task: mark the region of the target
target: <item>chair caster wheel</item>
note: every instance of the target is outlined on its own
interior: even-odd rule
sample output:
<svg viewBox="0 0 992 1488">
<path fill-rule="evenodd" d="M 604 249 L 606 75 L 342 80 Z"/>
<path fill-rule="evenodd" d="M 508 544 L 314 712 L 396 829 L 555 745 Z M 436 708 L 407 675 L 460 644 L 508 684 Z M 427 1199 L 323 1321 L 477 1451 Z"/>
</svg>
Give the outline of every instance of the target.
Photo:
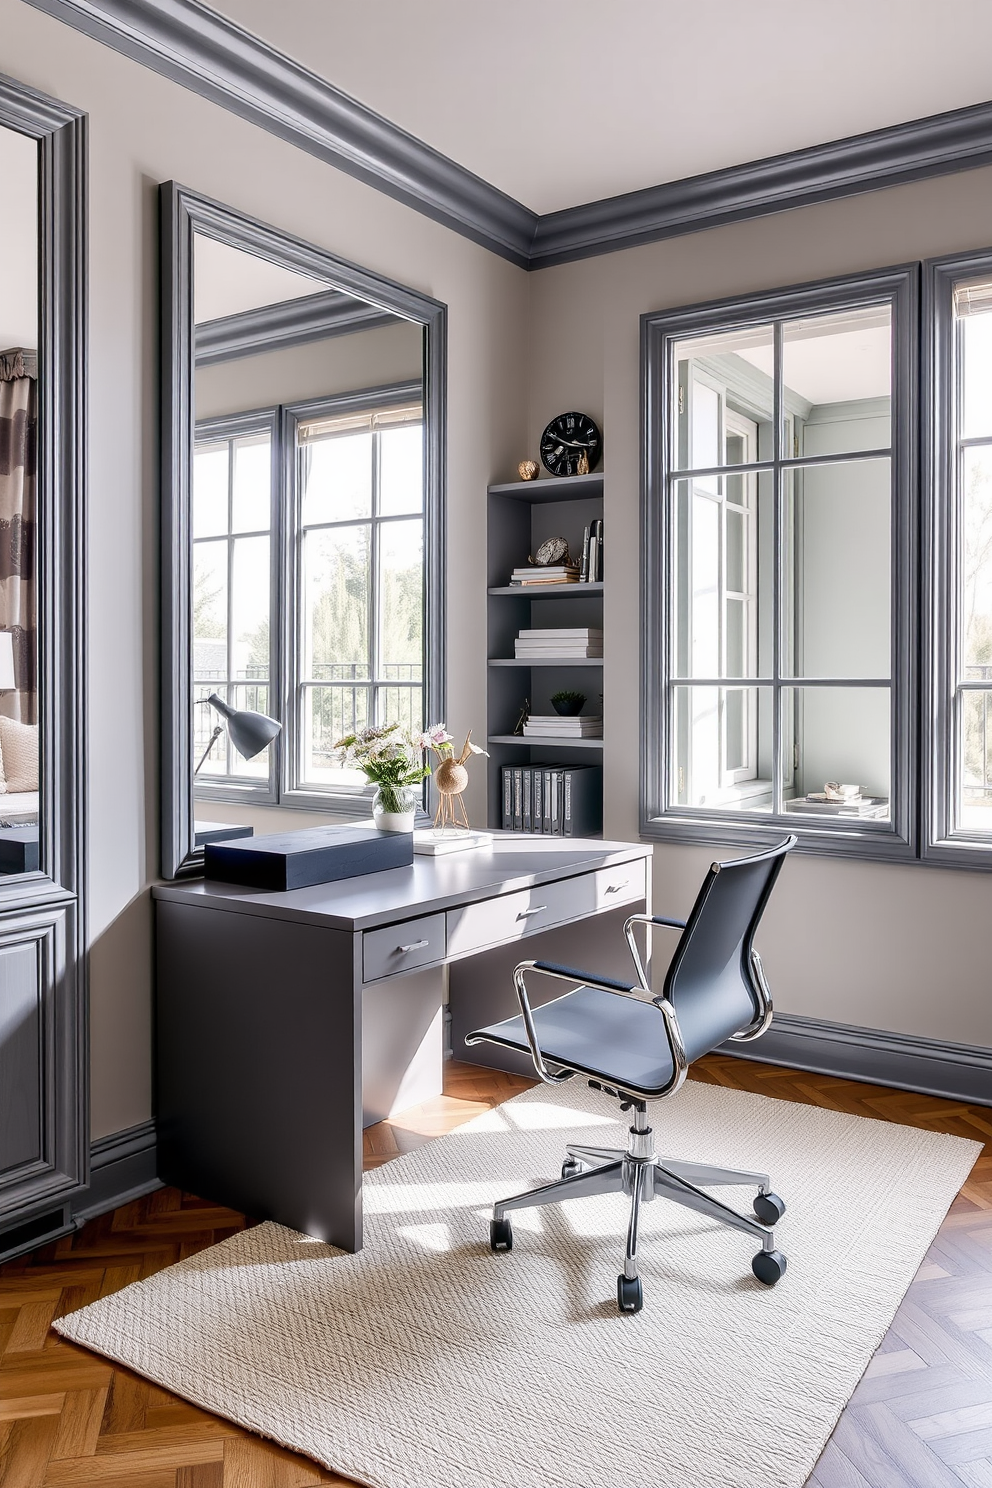
<svg viewBox="0 0 992 1488">
<path fill-rule="evenodd" d="M 765 1285 L 771 1287 L 779 1281 L 786 1271 L 787 1263 L 785 1255 L 775 1249 L 769 1252 L 761 1251 L 753 1258 L 752 1269 L 756 1278 Z"/>
<path fill-rule="evenodd" d="M 753 1208 L 756 1218 L 763 1224 L 772 1226 L 780 1220 L 786 1211 L 785 1202 L 777 1195 L 773 1193 L 757 1195 L 753 1202 Z"/>
<path fill-rule="evenodd" d="M 509 1220 L 505 1219 L 500 1220 L 492 1219 L 490 1223 L 490 1245 L 493 1252 L 508 1252 L 512 1250 L 513 1242 L 512 1228 Z"/>
<path fill-rule="evenodd" d="M 583 1169 L 583 1164 L 575 1158 L 569 1157 L 563 1162 L 561 1170 L 561 1178 L 565 1179 L 578 1175 Z"/>
<path fill-rule="evenodd" d="M 623 1274 L 619 1274 L 617 1281 L 617 1300 L 619 1311 L 627 1313 L 637 1313 L 643 1308 L 643 1290 L 640 1278 L 628 1278 Z"/>
</svg>

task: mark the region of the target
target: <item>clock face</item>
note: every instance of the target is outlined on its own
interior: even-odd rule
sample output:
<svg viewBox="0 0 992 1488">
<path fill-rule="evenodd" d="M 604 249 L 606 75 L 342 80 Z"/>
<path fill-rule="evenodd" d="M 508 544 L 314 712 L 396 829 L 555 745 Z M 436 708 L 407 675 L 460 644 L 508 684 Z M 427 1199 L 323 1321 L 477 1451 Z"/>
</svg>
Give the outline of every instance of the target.
<svg viewBox="0 0 992 1488">
<path fill-rule="evenodd" d="M 551 475 L 575 475 L 580 473 L 580 461 L 587 461 L 589 472 L 598 464 L 602 448 L 602 436 L 595 422 L 587 415 L 577 412 L 566 412 L 554 418 L 543 432 L 540 444 L 541 460 Z"/>
</svg>

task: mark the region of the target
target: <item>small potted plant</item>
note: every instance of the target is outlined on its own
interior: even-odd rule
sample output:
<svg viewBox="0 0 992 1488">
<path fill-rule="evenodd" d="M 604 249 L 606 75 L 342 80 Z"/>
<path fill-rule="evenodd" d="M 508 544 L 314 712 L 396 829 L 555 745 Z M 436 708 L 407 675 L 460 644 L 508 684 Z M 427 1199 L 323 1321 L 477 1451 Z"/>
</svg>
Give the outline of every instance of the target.
<svg viewBox="0 0 992 1488">
<path fill-rule="evenodd" d="M 586 696 L 574 690 L 560 690 L 551 696 L 550 700 L 555 711 L 560 716 L 573 716 L 578 715 L 586 700 Z"/>
<path fill-rule="evenodd" d="M 342 763 L 356 766 L 376 788 L 372 805 L 373 821 L 381 831 L 412 832 L 420 794 L 415 787 L 432 772 L 423 759 L 423 751 L 449 740 L 443 725 L 435 725 L 422 734 L 409 734 L 397 723 L 368 727 L 337 742 L 335 748 Z"/>
</svg>

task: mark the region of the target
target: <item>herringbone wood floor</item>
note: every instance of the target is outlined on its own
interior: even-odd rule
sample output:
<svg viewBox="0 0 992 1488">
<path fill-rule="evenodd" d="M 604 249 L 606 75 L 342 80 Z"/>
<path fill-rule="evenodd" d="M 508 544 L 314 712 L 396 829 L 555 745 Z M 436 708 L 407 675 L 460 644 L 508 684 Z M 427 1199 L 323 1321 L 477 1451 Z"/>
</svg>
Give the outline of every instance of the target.
<svg viewBox="0 0 992 1488">
<path fill-rule="evenodd" d="M 298 1488 L 346 1481 L 220 1420 L 61 1339 L 48 1328 L 52 1319 L 194 1252 L 245 1226 L 241 1216 L 168 1188 L 86 1225 L 79 1234 L 0 1267 L 0 1488 L 103 1488 Z M 992 1488 L 992 1142 L 951 1210 L 879 1352 L 841 1418 L 808 1487 L 820 1488 Z M 992 1110 L 711 1055 L 693 1068 L 696 1079 L 987 1140 L 992 1136 Z M 366 1132 L 366 1166 L 374 1167 L 526 1088 L 527 1080 L 454 1063 L 448 1069 L 445 1097 Z"/>
</svg>

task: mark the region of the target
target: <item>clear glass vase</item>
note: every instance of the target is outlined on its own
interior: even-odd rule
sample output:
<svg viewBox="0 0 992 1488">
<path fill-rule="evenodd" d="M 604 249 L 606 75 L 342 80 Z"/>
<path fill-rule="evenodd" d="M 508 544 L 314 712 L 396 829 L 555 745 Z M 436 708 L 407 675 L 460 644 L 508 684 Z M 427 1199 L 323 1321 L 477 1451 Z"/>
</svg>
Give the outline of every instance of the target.
<svg viewBox="0 0 992 1488">
<path fill-rule="evenodd" d="M 378 831 L 410 832 L 414 830 L 415 814 L 422 794 L 413 786 L 379 784 L 373 797 L 372 810 L 373 819 Z"/>
</svg>

